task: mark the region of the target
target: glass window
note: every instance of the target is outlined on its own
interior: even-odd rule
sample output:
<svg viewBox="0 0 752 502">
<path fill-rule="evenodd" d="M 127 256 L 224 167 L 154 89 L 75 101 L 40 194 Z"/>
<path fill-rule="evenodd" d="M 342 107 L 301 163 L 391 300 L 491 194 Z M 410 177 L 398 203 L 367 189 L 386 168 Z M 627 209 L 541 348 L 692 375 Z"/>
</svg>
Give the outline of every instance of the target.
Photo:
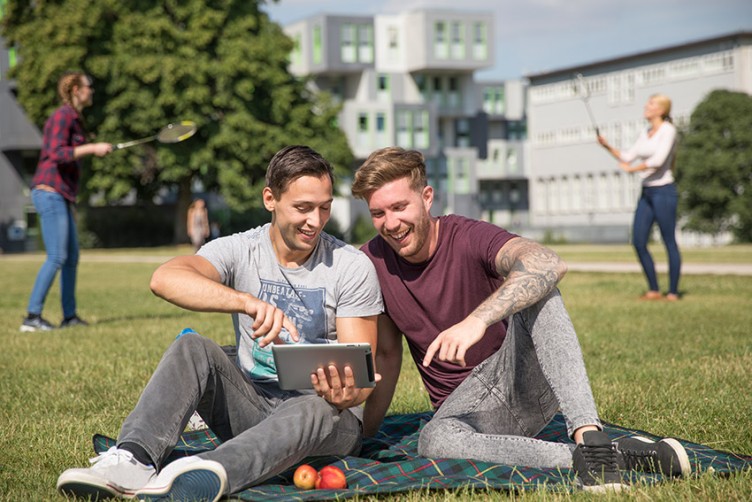
<svg viewBox="0 0 752 502">
<path fill-rule="evenodd" d="M 404 148 L 413 148 L 412 135 L 412 123 L 411 125 L 412 115 L 409 111 L 402 110 L 397 112 L 396 119 L 397 146 L 400 146 Z"/>
<path fill-rule="evenodd" d="M 317 25 L 313 27 L 313 64 L 320 64 L 322 61 L 322 31 L 321 26 Z"/>
<path fill-rule="evenodd" d="M 429 148 L 429 116 L 428 111 L 424 110 L 415 112 L 413 117 L 414 129 L 414 143 L 416 148 L 425 149 Z"/>
<path fill-rule="evenodd" d="M 434 26 L 434 56 L 438 59 L 448 59 L 448 49 L 447 30 L 445 22 L 436 22 Z"/>
<path fill-rule="evenodd" d="M 464 33 L 465 27 L 463 23 L 459 22 L 453 22 L 451 26 L 451 57 L 454 59 L 465 59 L 465 52 Z"/>
<path fill-rule="evenodd" d="M 473 24 L 473 58 L 476 60 L 484 60 L 488 58 L 487 25 L 481 21 Z"/>
<path fill-rule="evenodd" d="M 362 132 L 368 131 L 368 117 L 367 113 L 360 113 L 358 117 L 358 129 L 361 133 Z"/>
<path fill-rule="evenodd" d="M 358 28 L 358 43 L 359 51 L 358 53 L 359 61 L 363 63 L 372 63 L 374 59 L 373 40 L 373 30 L 371 25 L 360 25 Z"/>
<path fill-rule="evenodd" d="M 301 42 L 302 44 L 301 35 L 298 33 L 294 35 L 293 41 L 294 45 L 291 54 L 291 62 L 294 64 L 302 64 L 302 49 Z"/>
<path fill-rule="evenodd" d="M 348 63 L 356 62 L 355 33 L 355 26 L 352 24 L 343 24 L 341 31 L 341 58 L 343 62 Z"/>
<path fill-rule="evenodd" d="M 389 60 L 393 61 L 398 60 L 400 56 L 399 43 L 399 31 L 398 27 L 394 26 L 390 26 L 387 31 L 388 47 L 388 56 Z"/>
<path fill-rule="evenodd" d="M 389 89 L 389 77 L 386 75 L 381 74 L 378 77 L 377 83 L 378 91 L 388 91 Z"/>
<path fill-rule="evenodd" d="M 358 113 L 358 122 L 357 127 L 358 131 L 357 136 L 357 145 L 363 147 L 370 147 L 369 140 L 369 120 L 368 113 L 364 112 Z"/>
</svg>

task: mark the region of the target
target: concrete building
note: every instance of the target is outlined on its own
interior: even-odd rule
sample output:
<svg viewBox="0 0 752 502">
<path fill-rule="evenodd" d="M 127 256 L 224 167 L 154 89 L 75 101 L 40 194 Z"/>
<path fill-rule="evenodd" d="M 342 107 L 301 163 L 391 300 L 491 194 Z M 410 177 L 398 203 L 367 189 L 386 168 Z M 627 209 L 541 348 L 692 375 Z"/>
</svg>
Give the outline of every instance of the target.
<svg viewBox="0 0 752 502">
<path fill-rule="evenodd" d="M 633 214 L 640 189 L 639 177 L 619 170 L 613 158 L 597 144 L 595 131 L 583 100 L 586 96 L 600 132 L 618 149 L 628 148 L 647 125 L 643 117 L 643 106 L 652 94 L 667 94 L 673 101 L 672 116 L 677 127 L 688 124 L 692 111 L 712 90 L 722 89 L 752 93 L 752 32 L 740 32 L 717 37 L 528 76 L 529 81 L 527 110 L 529 125 L 528 157 L 531 207 L 530 224 L 539 238 L 544 235 L 571 241 L 628 242 Z M 708 244 L 708 236 L 680 233 L 680 244 Z"/>
<path fill-rule="evenodd" d="M 289 67 L 293 74 L 312 77 L 314 90 L 329 92 L 343 107 L 339 120 L 356 158 L 363 160 L 375 149 L 393 145 L 420 150 L 426 156 L 429 179 L 437 192 L 435 210 L 436 214 L 453 212 L 509 225 L 514 219 L 527 220 L 527 179 L 524 168 L 525 110 L 522 82 L 475 82 L 473 72 L 491 66 L 493 61 L 493 17 L 491 13 L 426 9 L 394 15 L 363 16 L 317 15 L 286 26 L 285 31 L 296 42 Z M 335 217 L 347 228 L 365 204 L 337 202 Z"/>
<path fill-rule="evenodd" d="M 0 252 L 18 252 L 36 248 L 36 230 L 33 223 L 34 211 L 29 198 L 29 182 L 34 172 L 41 146 L 41 133 L 27 118 L 15 98 L 15 82 L 8 78 L 8 72 L 16 63 L 16 50 L 12 47 L 6 47 L 4 40 L 0 36 Z M 4 2 L 0 2 L 0 21 L 3 15 Z"/>
</svg>

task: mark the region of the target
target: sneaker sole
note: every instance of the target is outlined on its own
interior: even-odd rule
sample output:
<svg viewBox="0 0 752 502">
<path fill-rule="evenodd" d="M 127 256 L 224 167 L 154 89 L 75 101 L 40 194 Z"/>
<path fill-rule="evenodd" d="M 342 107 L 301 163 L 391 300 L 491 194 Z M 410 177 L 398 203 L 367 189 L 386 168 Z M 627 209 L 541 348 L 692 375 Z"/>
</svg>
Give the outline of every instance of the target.
<svg viewBox="0 0 752 502">
<path fill-rule="evenodd" d="M 19 329 L 20 332 L 28 332 L 47 331 L 51 331 L 55 328 L 50 328 L 44 329 L 46 328 L 40 328 L 22 325 Z"/>
<path fill-rule="evenodd" d="M 118 489 L 106 483 L 102 483 L 100 478 L 86 476 L 79 474 L 74 478 L 58 480 L 57 486 L 57 490 L 64 495 L 69 496 L 87 497 L 93 500 L 104 500 L 123 497 L 128 498 L 133 495 L 133 491 L 129 493 Z"/>
<path fill-rule="evenodd" d="M 671 438 L 664 438 L 659 442 L 666 444 L 674 451 L 677 456 L 682 477 L 688 477 L 691 473 L 691 464 L 687 452 L 681 443 L 675 439 Z"/>
<path fill-rule="evenodd" d="M 140 501 L 152 502 L 170 500 L 175 500 L 197 502 L 215 502 L 219 500 L 225 491 L 226 480 L 223 472 L 221 473 L 212 466 L 205 466 L 198 469 L 190 470 L 176 476 L 169 486 L 148 488 L 140 490 L 136 493 L 135 498 Z"/>
<path fill-rule="evenodd" d="M 692 470 L 690 461 L 685 449 L 681 443 L 675 439 L 671 438 L 665 438 L 658 441 L 669 446 L 676 455 L 679 461 L 680 475 L 682 477 L 688 477 L 691 473 Z M 648 438 L 640 436 L 636 436 L 631 439 L 633 439 L 648 443 L 656 443 Z"/>
<path fill-rule="evenodd" d="M 629 486 L 622 483 L 607 483 L 609 484 L 589 485 L 584 485 L 580 484 L 581 489 L 588 492 L 595 493 L 616 493 L 628 490 Z"/>
</svg>

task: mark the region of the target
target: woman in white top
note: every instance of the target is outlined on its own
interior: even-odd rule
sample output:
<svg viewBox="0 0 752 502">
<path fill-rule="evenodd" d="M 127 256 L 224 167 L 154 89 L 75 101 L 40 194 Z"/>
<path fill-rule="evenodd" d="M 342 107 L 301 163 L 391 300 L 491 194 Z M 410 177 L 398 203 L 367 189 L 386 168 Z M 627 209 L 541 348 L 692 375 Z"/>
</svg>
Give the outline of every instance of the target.
<svg viewBox="0 0 752 502">
<path fill-rule="evenodd" d="M 672 301 L 679 300 L 678 287 L 681 265 L 681 258 L 675 236 L 677 213 L 678 193 L 674 182 L 673 171 L 675 160 L 677 131 L 670 118 L 671 100 L 665 95 L 657 94 L 650 97 L 644 108 L 644 116 L 650 125 L 644 130 L 631 148 L 622 152 L 612 147 L 603 136 L 598 136 L 599 143 L 611 153 L 619 162 L 619 167 L 628 173 L 635 172 L 642 178 L 642 190 L 635 214 L 633 226 L 633 243 L 648 281 L 649 289 L 641 298 L 654 300 L 663 298 L 659 288 L 653 260 L 647 246 L 653 222 L 657 222 L 666 248 L 669 262 L 669 289 L 665 299 Z"/>
</svg>

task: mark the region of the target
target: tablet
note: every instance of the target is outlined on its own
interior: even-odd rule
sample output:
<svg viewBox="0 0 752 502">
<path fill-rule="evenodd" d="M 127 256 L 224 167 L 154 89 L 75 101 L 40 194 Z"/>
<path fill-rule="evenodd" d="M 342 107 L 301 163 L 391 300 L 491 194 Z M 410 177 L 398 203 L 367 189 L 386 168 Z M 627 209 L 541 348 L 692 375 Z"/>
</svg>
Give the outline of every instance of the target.
<svg viewBox="0 0 752 502">
<path fill-rule="evenodd" d="M 321 367 L 326 367 L 332 364 L 338 368 L 340 375 L 344 375 L 344 366 L 351 366 L 357 388 L 369 388 L 375 386 L 375 378 L 371 347 L 369 343 L 335 343 L 333 344 L 272 344 L 272 350 L 277 372 L 280 388 L 284 390 L 312 389 L 311 374 Z"/>
</svg>

